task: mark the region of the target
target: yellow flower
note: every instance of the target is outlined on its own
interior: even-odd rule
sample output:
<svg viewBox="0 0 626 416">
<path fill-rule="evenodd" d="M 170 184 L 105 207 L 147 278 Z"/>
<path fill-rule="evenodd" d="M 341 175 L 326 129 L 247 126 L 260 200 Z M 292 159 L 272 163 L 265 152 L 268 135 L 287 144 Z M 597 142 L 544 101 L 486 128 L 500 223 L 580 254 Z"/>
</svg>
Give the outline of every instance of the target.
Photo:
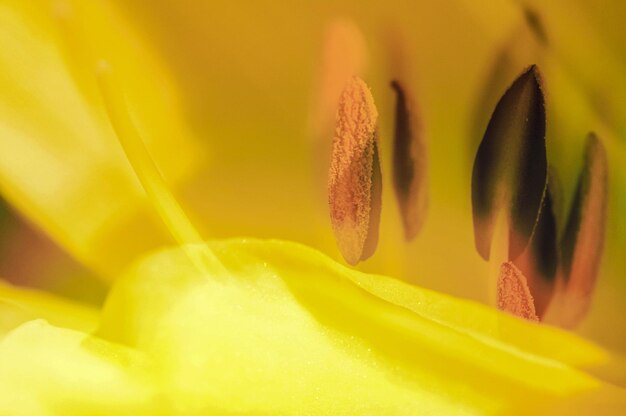
<svg viewBox="0 0 626 416">
<path fill-rule="evenodd" d="M 202 242 L 200 235 L 219 237 L 250 233 L 259 237 L 290 238 L 331 251 L 332 230 L 305 162 L 314 151 L 296 138 L 306 135 L 309 79 L 313 79 L 314 47 L 333 11 L 314 1 L 292 10 L 272 3 L 250 10 L 232 2 L 139 8 L 126 2 L 14 2 L 0 5 L 1 124 L 4 153 L 0 154 L 0 179 L 5 197 L 81 260 L 113 283 L 102 310 L 6 285 L 0 286 L 0 414 L 20 415 L 371 414 L 517 414 L 618 413 L 626 403 L 621 358 L 569 332 L 519 319 L 471 301 L 459 299 L 379 274 L 369 274 L 349 268 L 308 246 L 279 240 L 233 239 Z M 353 17 L 373 33 L 384 16 L 392 16 L 399 27 L 417 27 L 414 33 L 399 33 L 420 52 L 421 106 L 427 134 L 443 139 L 431 140 L 429 217 L 405 256 L 398 252 L 400 220 L 390 208 L 383 212 L 380 249 L 366 269 L 382 269 L 466 297 L 485 300 L 489 265 L 476 254 L 471 226 L 470 164 L 458 141 L 470 122 L 449 119 L 475 99 L 471 80 L 513 26 L 528 27 L 518 6 L 493 6 L 499 21 L 473 24 L 494 32 L 484 36 L 460 38 L 456 26 L 467 23 L 476 6 L 459 0 L 462 12 L 451 6 L 416 6 L 422 25 L 410 25 L 414 18 L 391 5 L 356 8 Z M 565 130 L 593 129 L 608 140 L 613 194 L 622 195 L 619 162 L 625 153 L 615 135 L 624 119 L 604 123 L 584 99 L 589 91 L 609 92 L 567 43 L 567 39 L 553 43 L 559 61 L 547 66 L 545 77 L 555 81 L 553 101 L 567 96 L 582 107 L 547 103 L 548 110 L 581 124 L 555 123 Z M 389 89 L 385 80 L 399 68 L 371 64 L 372 93 Z M 378 99 L 382 137 L 391 136 L 391 101 L 390 97 Z M 624 241 L 620 220 L 610 215 L 609 240 L 613 245 Z M 561 63 L 588 82 L 574 91 Z M 601 280 L 624 270 L 620 258 L 609 261 Z M 362 50 L 349 67 L 366 72 Z M 369 62 L 387 62 L 390 58 L 380 51 Z M 588 322 L 606 325 L 607 314 Z M 623 201 L 616 200 L 608 211 L 615 214 Z M 393 207 L 392 196 L 384 196 L 383 207 Z"/>
</svg>

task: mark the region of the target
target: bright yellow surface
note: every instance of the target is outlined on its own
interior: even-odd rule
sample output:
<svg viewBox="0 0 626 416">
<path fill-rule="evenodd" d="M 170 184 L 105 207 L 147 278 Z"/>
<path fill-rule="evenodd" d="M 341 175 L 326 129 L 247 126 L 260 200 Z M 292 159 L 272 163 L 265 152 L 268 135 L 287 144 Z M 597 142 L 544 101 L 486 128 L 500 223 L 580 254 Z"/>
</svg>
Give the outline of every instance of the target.
<svg viewBox="0 0 626 416">
<path fill-rule="evenodd" d="M 556 407 L 572 401 L 600 407 L 614 414 L 626 404 L 626 391 L 587 374 L 580 366 L 594 368 L 609 359 L 601 349 L 568 333 L 520 320 L 483 306 L 427 291 L 384 276 L 366 275 L 341 266 L 315 250 L 292 243 L 278 241 L 232 240 L 208 245 L 231 273 L 227 277 L 200 273 L 182 249 L 160 251 L 135 264 L 114 286 L 94 336 L 33 320 L 8 333 L 0 343 L 0 413 L 16 415 L 39 415 L 49 408 L 62 415 L 107 414 L 190 415 L 236 413 L 255 414 L 399 414 L 550 414 Z"/>
<path fill-rule="evenodd" d="M 474 1 L 430 2 L 303 2 L 290 6 L 270 0 L 245 6 L 233 1 L 10 1 L 0 4 L 0 191 L 17 208 L 114 285 L 100 319 L 94 309 L 10 287 L 0 286 L 0 415 L 60 415 L 351 414 L 619 414 L 626 405 L 626 392 L 609 380 L 625 383 L 622 366 L 603 371 L 616 360 L 611 353 L 570 333 L 522 321 L 473 302 L 444 295 L 380 275 L 365 274 L 343 266 L 311 248 L 281 241 L 231 240 L 159 251 L 137 262 L 118 279 L 119 272 L 141 254 L 172 241 L 151 209 L 118 141 L 119 117 L 106 111 L 96 79 L 96 63 L 103 58 L 115 69 L 130 121 L 151 158 L 203 234 L 218 237 L 241 235 L 293 239 L 339 257 L 333 242 L 323 194 L 317 192 L 314 155 L 307 127 L 322 39 L 328 23 L 340 15 L 361 29 L 370 54 L 367 78 L 380 112 L 383 174 L 389 173 L 392 100 L 387 28 L 406 40 L 431 155 L 431 205 L 423 232 L 413 244 L 403 244 L 392 193 L 385 191 L 380 250 L 362 269 L 391 275 L 457 296 L 484 301 L 489 297 L 488 267 L 475 252 L 472 237 L 469 179 L 476 123 L 492 109 L 476 108 L 496 53 L 512 47 L 511 77 L 533 61 L 543 69 L 548 90 L 549 155 L 563 176 L 566 191 L 571 193 L 580 161 L 580 144 L 590 128 L 597 131 L 609 151 L 611 194 L 607 249 L 592 312 L 581 331 L 626 351 L 624 294 L 626 177 L 623 133 L 626 117 L 615 110 L 626 98 L 621 76 L 626 61 L 619 31 L 604 36 L 598 27 L 601 13 L 587 13 L 583 2 L 537 3 L 552 43 L 542 50 L 524 24 L 521 9 L 513 2 Z M 213 252 L 229 272 L 200 271 L 188 256 L 196 250 Z M 510 80 L 489 83 L 498 93 Z"/>
<path fill-rule="evenodd" d="M 0 384 L 2 391 L 0 398 L 0 412 L 7 415 L 24 416 L 53 415 L 92 415 L 96 416 L 113 415 L 160 415 L 160 407 L 154 391 L 155 387 L 149 378 L 147 361 L 141 354 L 88 336 L 84 333 L 52 326 L 41 319 L 25 323 L 4 337 L 0 343 Z"/>
</svg>

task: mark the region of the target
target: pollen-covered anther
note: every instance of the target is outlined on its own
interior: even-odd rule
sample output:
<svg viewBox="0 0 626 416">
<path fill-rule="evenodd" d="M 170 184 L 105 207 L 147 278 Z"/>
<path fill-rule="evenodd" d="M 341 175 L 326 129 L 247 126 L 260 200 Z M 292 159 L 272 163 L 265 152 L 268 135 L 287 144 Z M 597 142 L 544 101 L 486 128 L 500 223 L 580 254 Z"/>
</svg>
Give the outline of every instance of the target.
<svg viewBox="0 0 626 416">
<path fill-rule="evenodd" d="M 377 143 L 377 123 L 378 115 L 371 92 L 364 81 L 357 77 L 353 77 L 344 88 L 340 97 L 336 119 L 336 128 L 333 144 L 331 163 L 329 172 L 328 191 L 330 213 L 333 230 L 340 250 L 347 262 L 353 265 L 371 256 L 375 250 L 378 238 L 381 198 L 381 177 Z"/>
<path fill-rule="evenodd" d="M 526 278 L 523 274 L 511 261 L 502 264 L 497 284 L 497 307 L 501 310 L 531 321 L 539 321 L 535 308 L 534 301 L 529 289 Z"/>
</svg>

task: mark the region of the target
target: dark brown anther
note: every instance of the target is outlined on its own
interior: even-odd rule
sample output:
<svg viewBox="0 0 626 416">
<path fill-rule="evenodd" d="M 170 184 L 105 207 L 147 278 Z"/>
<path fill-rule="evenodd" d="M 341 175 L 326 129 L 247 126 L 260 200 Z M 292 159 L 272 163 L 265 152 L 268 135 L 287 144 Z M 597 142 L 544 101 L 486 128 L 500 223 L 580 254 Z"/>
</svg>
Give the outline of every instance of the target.
<svg viewBox="0 0 626 416">
<path fill-rule="evenodd" d="M 505 93 L 496 106 L 478 150 L 474 163 L 472 179 L 472 201 L 476 249 L 483 258 L 489 259 L 491 243 L 496 219 L 503 209 L 507 219 L 510 232 L 509 241 L 509 259 L 515 259 L 522 253 L 528 244 L 535 228 L 543 199 L 547 181 L 547 163 L 545 141 L 545 116 L 544 99 L 538 71 L 535 66 L 530 66 L 512 85 Z"/>
<path fill-rule="evenodd" d="M 353 77 L 344 88 L 339 100 L 328 185 L 330 213 L 333 229 L 339 249 L 347 262 L 354 265 L 372 255 L 377 245 L 381 203 L 382 182 L 377 144 L 377 122 L 378 114 L 371 94 L 366 84 L 359 77 Z"/>
<path fill-rule="evenodd" d="M 583 168 L 579 177 L 575 195 L 568 218 L 561 244 L 562 272 L 565 287 L 564 294 L 566 312 L 561 316 L 563 325 L 568 327 L 576 325 L 585 315 L 590 303 L 598 274 L 604 245 L 607 212 L 608 178 L 607 156 L 603 144 L 592 132 L 588 137 L 585 152 Z"/>
<path fill-rule="evenodd" d="M 557 226 L 555 214 L 553 208 L 553 199 L 550 185 L 548 185 L 535 231 L 532 238 L 530 246 L 530 251 L 535 261 L 537 271 L 542 279 L 546 281 L 553 281 L 555 277 L 558 263 L 557 232 Z"/>
<path fill-rule="evenodd" d="M 530 292 L 533 296 L 537 315 L 542 317 L 552 298 L 554 291 L 559 258 L 557 222 L 554 208 L 551 175 L 548 184 L 537 224 L 529 246 L 514 262 L 526 277 Z"/>
<path fill-rule="evenodd" d="M 424 222 L 428 205 L 428 188 L 427 153 L 425 140 L 414 100 L 399 81 L 394 80 L 390 84 L 396 94 L 396 105 L 393 160 L 394 178 L 394 187 L 403 223 L 406 240 L 411 240 L 418 234 Z"/>
</svg>

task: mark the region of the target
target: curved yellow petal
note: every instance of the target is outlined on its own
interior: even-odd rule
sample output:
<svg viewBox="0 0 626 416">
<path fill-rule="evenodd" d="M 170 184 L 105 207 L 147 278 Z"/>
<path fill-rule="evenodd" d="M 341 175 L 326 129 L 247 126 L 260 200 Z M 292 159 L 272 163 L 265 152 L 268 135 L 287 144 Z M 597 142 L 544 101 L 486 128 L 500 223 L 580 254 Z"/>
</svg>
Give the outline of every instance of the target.
<svg viewBox="0 0 626 416">
<path fill-rule="evenodd" d="M 586 397 L 583 402 L 600 400 L 603 405 L 617 406 L 626 399 L 624 391 L 586 373 L 580 366 L 598 366 L 609 360 L 606 351 L 562 331 L 522 321 L 468 301 L 461 301 L 402 283 L 387 277 L 362 274 L 337 264 L 315 250 L 297 244 L 278 241 L 236 240 L 209 244 L 231 275 L 227 278 L 200 273 L 181 248 L 162 251 L 137 263 L 118 281 L 104 309 L 98 336 L 140 350 L 155 360 L 156 376 L 166 395 L 181 414 L 194 415 L 209 407 L 223 411 L 260 414 L 296 414 L 304 408 L 310 414 L 461 414 L 494 413 L 509 414 L 543 412 L 571 397 Z"/>
<path fill-rule="evenodd" d="M 177 96 L 167 71 L 135 29 L 106 1 L 10 1 L 0 4 L 0 133 L 0 189 L 5 197 L 44 228 L 78 258 L 104 275 L 112 275 L 138 254 L 170 240 L 146 206 L 144 195 L 111 128 L 98 92 L 95 71 L 97 60 L 106 59 L 117 67 L 127 103 L 152 155 L 170 183 L 177 183 L 190 175 L 205 159 L 204 147 L 190 133 L 183 121 Z"/>
</svg>

